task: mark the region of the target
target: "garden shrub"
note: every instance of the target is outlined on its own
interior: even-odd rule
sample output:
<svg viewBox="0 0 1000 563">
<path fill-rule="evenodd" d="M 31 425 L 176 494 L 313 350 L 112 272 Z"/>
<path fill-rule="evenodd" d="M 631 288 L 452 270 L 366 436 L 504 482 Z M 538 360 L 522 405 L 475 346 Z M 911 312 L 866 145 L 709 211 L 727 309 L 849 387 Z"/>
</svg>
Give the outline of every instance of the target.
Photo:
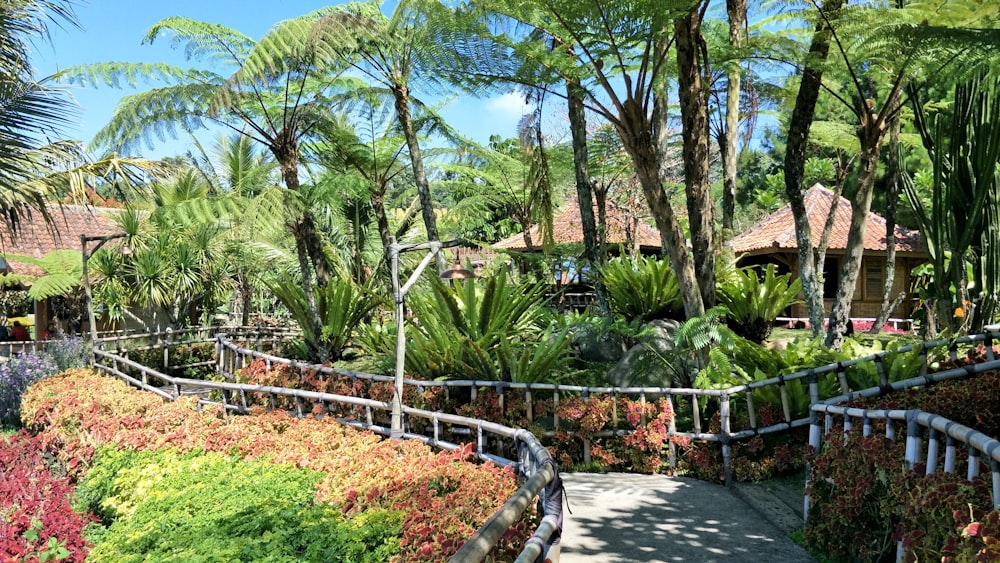
<svg viewBox="0 0 1000 563">
<path fill-rule="evenodd" d="M 876 409 L 917 409 L 936 414 L 977 430 L 991 436 L 1000 436 L 1000 412 L 996 407 L 1000 402 L 1000 372 L 987 372 L 973 378 L 944 381 L 925 388 L 915 388 L 875 398 L 851 401 L 847 405 L 861 408 Z"/>
<path fill-rule="evenodd" d="M 941 563 L 963 563 L 969 561 L 995 561 L 1000 560 L 1000 511 L 996 510 L 988 511 L 971 507 L 954 511 L 955 533 L 949 535 L 942 551 Z"/>
<path fill-rule="evenodd" d="M 94 457 L 95 446 L 112 445 L 119 448 L 150 449 L 173 447 L 182 452 L 205 450 L 251 460 L 264 460 L 325 473 L 317 487 L 317 498 L 354 517 L 360 510 L 402 511 L 404 536 L 400 544 L 400 557 L 407 561 L 438 561 L 447 558 L 519 488 L 513 469 L 471 462 L 471 446 L 452 452 L 435 452 L 416 440 L 394 442 L 339 424 L 328 417 L 295 419 L 282 412 L 259 412 L 251 416 L 231 416 L 221 409 L 194 410 L 195 398 L 164 403 L 158 396 L 133 390 L 122 382 L 82 369 L 48 378 L 32 386 L 25 394 L 22 418 L 47 447 L 56 448 L 72 474 L 81 474 Z M 492 555 L 498 560 L 512 560 L 530 534 L 537 516 L 529 511 L 504 537 Z"/>
<path fill-rule="evenodd" d="M 58 373 L 70 369 L 83 367 L 88 365 L 92 356 L 91 346 L 79 336 L 63 335 L 45 342 L 43 354 L 54 364 L 53 373 Z"/>
<path fill-rule="evenodd" d="M 738 335 L 756 343 L 763 343 L 770 334 L 776 317 L 792 304 L 801 302 L 797 297 L 801 289 L 801 279 L 791 280 L 791 274 L 777 275 L 775 265 L 769 263 L 764 269 L 762 278 L 758 267 L 753 266 L 736 269 L 719 282 L 717 295 L 719 303 L 727 309 L 727 324 Z"/>
<path fill-rule="evenodd" d="M 236 371 L 236 382 L 262 386 L 271 386 L 334 394 L 368 398 L 389 403 L 392 399 L 393 384 L 352 377 L 338 373 L 326 374 L 311 368 L 303 368 L 282 364 L 270 364 L 262 359 L 257 359 Z M 454 398 L 448 398 L 443 388 L 439 386 L 431 386 L 421 389 L 413 385 L 406 385 L 403 394 L 403 403 L 408 406 L 427 410 L 452 412 L 455 408 Z M 351 419 L 364 415 L 364 408 L 330 403 L 326 407 L 326 413 L 333 416 Z M 286 396 L 275 396 L 273 404 L 274 408 L 291 411 L 297 410 L 295 398 Z M 260 394 L 246 394 L 247 405 L 271 408 L 271 398 Z M 323 412 L 323 406 L 312 406 L 314 415 Z M 372 414 L 379 420 L 387 414 L 376 411 Z"/>
<path fill-rule="evenodd" d="M 748 440 L 731 441 L 730 466 L 733 478 L 737 481 L 761 481 L 794 473 L 803 470 L 807 453 L 808 428 L 802 427 L 781 432 L 755 436 Z M 725 482 L 725 474 L 721 445 L 716 442 L 691 441 L 682 450 L 678 465 L 680 470 L 693 477 L 708 481 Z M 781 408 L 767 404 L 759 404 L 757 414 L 758 427 L 766 427 L 778 424 L 784 420 Z M 730 422 L 732 432 L 749 429 L 749 419 L 745 411 L 734 410 Z M 721 417 L 717 412 L 709 422 L 709 432 L 721 433 Z"/>
<path fill-rule="evenodd" d="M 97 452 L 94 465 L 80 485 L 80 497 L 105 519 L 106 530 L 100 530 L 88 561 L 189 560 L 204 556 L 213 560 L 326 561 L 382 562 L 398 554 L 403 512 L 373 509 L 351 519 L 332 506 L 315 501 L 315 486 L 323 474 L 284 465 L 248 461 L 219 454 L 194 452 L 181 453 L 174 449 L 131 451 L 103 448 Z"/>
<path fill-rule="evenodd" d="M 84 528 L 93 518 L 88 514 L 74 511 L 70 503 L 74 488 L 67 477 L 57 475 L 48 465 L 42 442 L 23 431 L 8 437 L 0 436 L 0 527 L 0 561 L 42 561 L 58 559 L 71 562 L 83 562 L 91 544 L 82 536 Z"/>
<path fill-rule="evenodd" d="M 56 365 L 46 357 L 29 353 L 12 357 L 0 367 L 0 425 L 17 426 L 20 420 L 21 397 L 25 390 L 33 383 L 42 378 L 57 372 Z"/>
<path fill-rule="evenodd" d="M 944 548 L 954 537 L 954 516 L 957 511 L 974 507 L 991 506 L 989 483 L 980 477 L 968 482 L 963 475 L 938 472 L 926 476 L 923 463 L 907 469 L 904 462 L 905 439 L 892 440 L 876 435 L 864 437 L 853 433 L 848 441 L 834 434 L 814 460 L 807 492 L 813 500 L 805 535 L 807 545 L 816 552 L 828 554 L 836 560 L 879 561 L 895 555 L 897 541 L 901 540 L 909 561 L 941 560 Z"/>
<path fill-rule="evenodd" d="M 409 303 L 417 321 L 406 326 L 408 341 L 405 358 L 405 369 L 412 377 L 430 381 L 444 379 L 507 381 L 527 383 L 556 381 L 565 374 L 565 368 L 568 364 L 571 338 L 569 327 L 558 328 L 554 311 L 547 305 L 546 286 L 541 282 L 528 286 L 508 285 L 506 275 L 502 269 L 497 275 L 476 283 L 458 283 L 453 286 L 432 277 L 430 291 L 412 294 Z M 395 358 L 395 345 L 384 340 L 378 352 Z"/>
<path fill-rule="evenodd" d="M 683 318 L 683 305 L 677 280 L 667 261 L 644 257 L 634 259 L 616 258 L 608 261 L 601 269 L 601 278 L 607 292 L 607 296 L 612 312 L 625 318 L 627 322 L 637 321 L 641 323 L 655 319 L 676 319 Z"/>
<path fill-rule="evenodd" d="M 968 482 L 962 474 L 935 473 L 925 477 L 923 463 L 908 471 L 904 464 L 905 432 L 892 441 L 884 437 L 884 424 L 875 422 L 872 436 L 862 437 L 855 430 L 845 442 L 840 430 L 834 430 L 827 438 L 820 454 L 814 458 L 809 488 L 814 502 L 806 531 L 806 542 L 812 549 L 839 558 L 873 561 L 894 555 L 896 541 L 902 540 L 908 561 L 944 560 L 949 561 L 978 560 L 971 556 L 983 548 L 988 554 L 991 544 L 984 537 L 996 538 L 995 528 L 990 528 L 990 485 L 983 476 Z M 847 406 L 865 409 L 917 409 L 939 415 L 993 436 L 1000 435 L 1000 420 L 994 410 L 1000 399 L 1000 373 L 990 372 L 971 379 L 945 381 L 923 389 L 913 389 L 881 397 L 850 401 Z M 963 467 L 968 463 L 967 449 L 957 448 L 956 467 Z M 989 476 L 989 468 L 983 463 L 980 474 Z M 981 518 L 983 526 L 972 526 Z"/>
</svg>

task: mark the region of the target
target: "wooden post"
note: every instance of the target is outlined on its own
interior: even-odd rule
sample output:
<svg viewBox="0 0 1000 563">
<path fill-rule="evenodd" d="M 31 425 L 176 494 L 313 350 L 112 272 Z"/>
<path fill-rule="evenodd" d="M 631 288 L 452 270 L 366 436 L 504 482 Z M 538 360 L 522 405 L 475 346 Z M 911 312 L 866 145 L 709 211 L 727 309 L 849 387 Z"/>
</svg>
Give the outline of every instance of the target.
<svg viewBox="0 0 1000 563">
<path fill-rule="evenodd" d="M 92 346 L 97 341 L 96 318 L 93 303 L 93 297 L 90 285 L 89 278 L 88 262 L 90 255 L 100 249 L 106 242 L 127 236 L 126 234 L 120 234 L 105 236 L 99 236 L 93 237 L 82 234 L 80 236 L 82 251 L 82 284 L 84 289 L 87 305 L 90 334 Z M 91 251 L 88 251 L 87 244 L 90 240 L 99 242 Z"/>
</svg>

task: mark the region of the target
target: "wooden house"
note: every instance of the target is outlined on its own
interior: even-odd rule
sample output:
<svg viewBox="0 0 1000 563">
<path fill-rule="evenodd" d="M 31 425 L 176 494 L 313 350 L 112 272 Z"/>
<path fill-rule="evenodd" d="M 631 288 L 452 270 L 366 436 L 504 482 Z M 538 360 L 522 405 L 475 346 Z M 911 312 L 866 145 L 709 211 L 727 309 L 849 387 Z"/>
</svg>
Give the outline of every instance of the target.
<svg viewBox="0 0 1000 563">
<path fill-rule="evenodd" d="M 16 234 L 9 232 L 6 227 L 0 227 L 0 272 L 38 277 L 45 275 L 44 269 L 37 265 L 17 258 L 24 255 L 38 260 L 54 250 L 73 250 L 80 253 L 82 262 L 81 235 L 92 236 L 106 236 L 118 231 L 112 217 L 119 211 L 115 209 L 85 206 L 53 204 L 49 210 L 51 224 L 46 223 L 41 213 L 35 212 L 21 222 Z M 37 334 L 41 334 L 53 316 L 50 300 L 46 299 L 34 303 L 34 323 Z M 0 311 L 5 316 L 10 312 Z"/>
<path fill-rule="evenodd" d="M 787 204 L 733 239 L 733 246 L 740 265 L 775 263 L 781 273 L 791 272 L 794 277 L 799 276 L 798 249 L 793 214 Z M 845 255 L 851 214 L 851 203 L 817 183 L 804 194 L 804 202 L 811 230 L 811 242 L 817 249 L 832 205 L 836 205 L 833 226 L 829 236 L 825 261 L 822 267 L 824 276 L 823 293 L 826 312 L 830 311 L 838 287 L 842 261 Z M 850 318 L 872 318 L 878 316 L 885 286 L 887 248 L 885 219 L 872 211 L 867 227 L 861 269 L 855 289 L 850 314 Z M 896 226 L 895 233 L 896 258 L 892 296 L 910 293 L 913 268 L 928 260 L 928 254 L 919 232 Z M 907 295 L 890 316 L 901 318 L 909 318 L 914 307 L 911 296 Z M 795 318 L 808 317 L 804 303 L 793 306 L 787 316 Z"/>
<path fill-rule="evenodd" d="M 644 221 L 642 215 L 612 202 L 606 202 L 606 243 L 612 255 L 632 253 L 658 255 L 661 251 L 661 240 L 658 230 Z M 552 238 L 555 247 L 570 245 L 580 249 L 584 242 L 583 230 L 579 204 L 574 200 L 563 205 L 554 216 Z M 493 248 L 500 251 L 517 252 L 524 252 L 528 251 L 524 233 L 519 233 L 493 244 Z M 530 227 L 528 231 L 535 252 L 542 252 L 542 236 L 540 226 L 536 224 Z M 595 221 L 598 213 L 595 208 Z M 643 206 L 643 212 L 647 211 Z"/>
</svg>

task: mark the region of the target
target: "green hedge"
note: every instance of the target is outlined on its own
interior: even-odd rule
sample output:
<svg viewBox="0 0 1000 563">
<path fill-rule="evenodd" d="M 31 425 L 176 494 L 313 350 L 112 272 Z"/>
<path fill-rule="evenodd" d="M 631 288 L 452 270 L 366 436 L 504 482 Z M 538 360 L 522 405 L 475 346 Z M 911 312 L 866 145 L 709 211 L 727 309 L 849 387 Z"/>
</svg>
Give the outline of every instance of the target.
<svg viewBox="0 0 1000 563">
<path fill-rule="evenodd" d="M 102 519 L 102 524 L 90 527 L 87 536 L 95 544 L 87 561 L 336 561 L 369 562 L 386 561 L 398 553 L 403 513 L 371 510 L 350 519 L 330 505 L 315 502 L 315 486 L 322 474 L 289 466 L 249 461 L 213 453 L 180 453 L 175 450 L 127 451 L 103 448 L 77 490 L 79 508 L 91 510 Z"/>
</svg>

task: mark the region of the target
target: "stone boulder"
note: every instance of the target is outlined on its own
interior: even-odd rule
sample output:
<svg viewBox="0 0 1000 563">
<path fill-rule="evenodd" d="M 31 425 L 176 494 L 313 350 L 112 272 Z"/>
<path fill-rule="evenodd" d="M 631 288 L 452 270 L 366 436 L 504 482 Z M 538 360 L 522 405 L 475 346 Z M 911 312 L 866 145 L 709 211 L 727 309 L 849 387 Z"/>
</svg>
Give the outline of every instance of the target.
<svg viewBox="0 0 1000 563">
<path fill-rule="evenodd" d="M 681 323 L 674 320 L 652 320 L 643 327 L 644 334 L 636 345 L 629 349 L 613 368 L 608 373 L 609 384 L 619 387 L 654 385 L 659 386 L 670 386 L 669 373 L 662 365 L 661 358 L 668 357 L 673 352 L 675 335 Z"/>
<path fill-rule="evenodd" d="M 585 328 L 575 331 L 572 337 L 571 346 L 582 360 L 597 362 L 617 362 L 624 356 L 626 349 L 623 339 L 618 335 L 601 332 Z"/>
</svg>

